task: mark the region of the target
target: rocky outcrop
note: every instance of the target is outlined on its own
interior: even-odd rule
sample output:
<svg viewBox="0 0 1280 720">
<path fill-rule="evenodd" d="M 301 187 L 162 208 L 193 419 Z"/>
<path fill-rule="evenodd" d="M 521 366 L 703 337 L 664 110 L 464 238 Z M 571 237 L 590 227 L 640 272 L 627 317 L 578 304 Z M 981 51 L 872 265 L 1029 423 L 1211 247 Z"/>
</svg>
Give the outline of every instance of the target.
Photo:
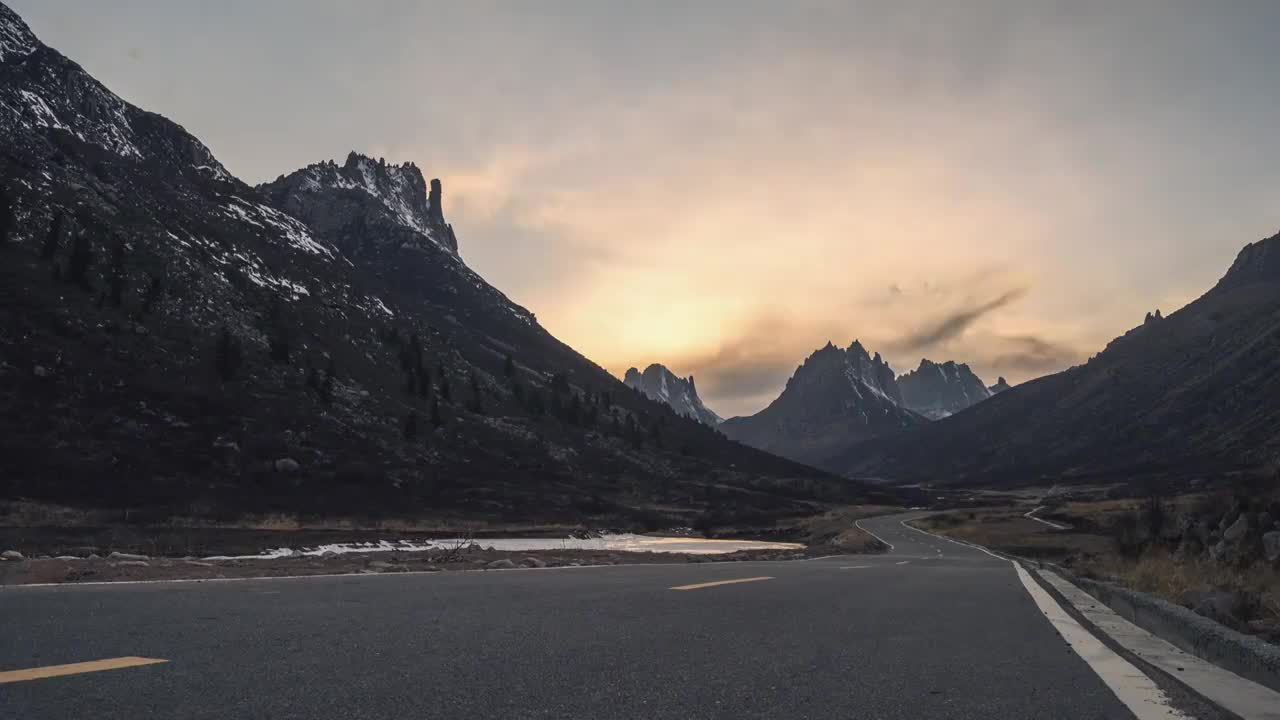
<svg viewBox="0 0 1280 720">
<path fill-rule="evenodd" d="M 670 406 L 678 415 L 691 418 L 715 428 L 723 419 L 705 406 L 697 393 L 693 375 L 682 379 L 660 364 L 650 364 L 642 373 L 635 367 L 627 369 L 623 380 L 626 385 L 642 393 L 651 399 Z"/>
<path fill-rule="evenodd" d="M 988 388 L 990 395 L 995 395 L 1010 389 L 1011 387 L 1003 376 L 999 376 L 997 382 Z"/>
<path fill-rule="evenodd" d="M 966 364 L 949 361 L 939 364 L 923 358 L 917 369 L 898 377 L 897 384 L 900 389 L 904 406 L 931 419 L 947 417 L 986 399 L 993 394 Z"/>
<path fill-rule="evenodd" d="M 809 356 L 788 381 L 781 395 L 763 410 L 753 416 L 732 418 L 721 424 L 721 430 L 732 439 L 794 459 L 819 464 L 855 440 L 900 430 L 927 422 L 924 417 L 902 406 L 903 397 L 892 370 L 879 354 L 870 355 L 856 339 L 846 350 L 829 343 Z"/>
<path fill-rule="evenodd" d="M 335 237 L 337 246 L 350 258 L 375 252 L 379 245 L 412 245 L 426 240 L 456 255 L 458 248 L 452 226 L 445 222 L 442 207 L 442 184 L 437 178 L 431 181 L 429 195 L 423 174 L 414 163 L 388 164 L 382 157 L 377 160 L 352 151 L 341 166 L 329 160 L 313 164 L 258 187 L 276 206 L 318 228 L 326 235 Z"/>
</svg>

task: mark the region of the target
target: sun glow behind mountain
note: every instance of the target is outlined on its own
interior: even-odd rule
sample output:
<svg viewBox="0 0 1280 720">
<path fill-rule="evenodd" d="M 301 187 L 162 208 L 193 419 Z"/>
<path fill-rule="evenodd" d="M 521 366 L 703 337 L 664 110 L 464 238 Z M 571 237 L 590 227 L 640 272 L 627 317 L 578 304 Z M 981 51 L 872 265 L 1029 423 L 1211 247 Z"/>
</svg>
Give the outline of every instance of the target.
<svg viewBox="0 0 1280 720">
<path fill-rule="evenodd" d="M 773 398 L 801 358 L 830 339 L 843 347 L 857 337 L 903 372 L 925 357 L 968 361 L 984 379 L 1024 380 L 1080 361 L 1155 308 L 1173 309 L 1210 284 L 1244 239 L 1268 236 L 1280 222 L 1272 189 L 1280 185 L 1280 168 L 1253 148 L 1267 145 L 1280 100 L 1271 79 L 1274 9 L 1226 14 L 1192 3 L 1062 9 L 1054 3 L 850 4 L 703 3 L 690 9 L 617 3 L 373 8 L 318 3 L 304 26 L 289 8 L 264 4 L 211 15 L 195 3 L 142 3 L 124 8 L 81 7 L 73 25 L 57 7 L 15 1 L 38 33 L 134 101 L 165 113 L 205 139 L 230 170 L 252 182 L 355 148 L 416 164 L 445 183 L 447 210 L 469 265 L 534 313 L 549 330 L 619 376 L 630 365 L 661 361 L 680 375 L 694 374 L 706 404 L 725 415 L 754 411 Z"/>
</svg>

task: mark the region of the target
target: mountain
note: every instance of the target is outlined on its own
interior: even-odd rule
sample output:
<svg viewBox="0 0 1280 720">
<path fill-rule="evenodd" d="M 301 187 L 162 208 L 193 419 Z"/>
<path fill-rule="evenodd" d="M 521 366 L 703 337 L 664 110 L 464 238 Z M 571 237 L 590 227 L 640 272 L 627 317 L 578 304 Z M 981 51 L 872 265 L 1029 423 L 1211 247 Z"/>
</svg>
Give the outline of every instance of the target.
<svg viewBox="0 0 1280 720">
<path fill-rule="evenodd" d="M 752 416 L 731 418 L 720 425 L 720 430 L 729 437 L 749 445 L 804 462 L 818 463 L 848 447 L 854 441 L 927 423 L 924 417 L 903 407 L 903 397 L 892 370 L 877 352 L 872 357 L 856 339 L 846 350 L 829 343 L 809 356 L 788 381 L 781 395 L 764 409 Z"/>
<path fill-rule="evenodd" d="M 425 240 L 454 254 L 458 252 L 457 240 L 451 225 L 444 221 L 441 182 L 437 178 L 431 181 L 429 194 L 421 171 L 412 163 L 387 165 L 384 158 L 377 160 L 352 152 L 341 167 L 332 161 L 316 163 L 258 187 L 277 207 L 303 220 L 327 236 L 350 258 L 381 250 L 386 245 L 415 245 Z"/>
<path fill-rule="evenodd" d="M 901 482 L 925 481 L 964 484 L 1005 484 L 1067 481 L 1148 479 L 1167 483 L 1239 472 L 1272 472 L 1280 455 L 1280 239 L 1280 234 L 1245 246 L 1222 279 L 1201 297 L 1166 317 L 1155 312 L 1082 365 L 1010 388 L 959 414 L 907 432 L 858 443 L 827 466 L 854 476 L 873 476 Z"/>
<path fill-rule="evenodd" d="M 311 517 L 430 516 L 486 522 L 566 521 L 642 528 L 686 524 L 702 515 L 763 518 L 885 495 L 741 445 L 636 393 L 547 332 L 529 311 L 512 302 L 465 264 L 443 212 L 441 183 L 427 183 L 418 168 L 351 154 L 343 164 L 314 164 L 255 189 L 238 180 L 185 128 L 120 99 L 68 58 L 40 43 L 12 10 L 0 3 L 0 206 L 12 207 L 12 226 L 0 251 L 0 498 L 126 509 L 131 520 L 183 517 L 232 520 L 248 513 L 284 512 Z"/>
<path fill-rule="evenodd" d="M 678 415 L 694 419 L 709 426 L 715 427 L 723 421 L 721 417 L 707 408 L 697 394 L 693 376 L 683 379 L 677 376 L 662 364 L 650 364 L 642 373 L 636 368 L 632 367 L 627 370 L 624 377 L 624 384 L 633 389 L 639 391 L 651 399 L 670 406 Z"/>
<path fill-rule="evenodd" d="M 987 390 L 991 396 L 1010 389 L 1011 387 L 1003 376 L 1000 376 L 995 384 L 991 385 Z"/>
<path fill-rule="evenodd" d="M 993 394 L 971 370 L 968 365 L 949 361 L 939 364 L 923 358 L 917 369 L 896 378 L 905 407 L 934 420 L 949 416 L 989 397 Z"/>
</svg>

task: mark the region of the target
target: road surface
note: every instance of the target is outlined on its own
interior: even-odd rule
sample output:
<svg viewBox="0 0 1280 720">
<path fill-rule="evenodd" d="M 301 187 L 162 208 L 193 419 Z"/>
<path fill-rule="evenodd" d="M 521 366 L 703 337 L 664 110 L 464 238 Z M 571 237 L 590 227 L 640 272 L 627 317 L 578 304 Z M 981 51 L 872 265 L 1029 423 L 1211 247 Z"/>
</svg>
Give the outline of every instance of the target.
<svg viewBox="0 0 1280 720">
<path fill-rule="evenodd" d="M 895 547 L 886 554 L 788 562 L 656 565 L 208 582 L 13 588 L 0 589 L 0 718 L 343 718 L 882 718 L 887 719 L 1130 718 L 1134 717 L 1045 618 L 1008 561 L 906 528 L 895 518 L 879 518 L 862 525 Z M 109 662 L 54 671 L 71 673 L 41 678 L 39 669 L 91 661 Z"/>
</svg>

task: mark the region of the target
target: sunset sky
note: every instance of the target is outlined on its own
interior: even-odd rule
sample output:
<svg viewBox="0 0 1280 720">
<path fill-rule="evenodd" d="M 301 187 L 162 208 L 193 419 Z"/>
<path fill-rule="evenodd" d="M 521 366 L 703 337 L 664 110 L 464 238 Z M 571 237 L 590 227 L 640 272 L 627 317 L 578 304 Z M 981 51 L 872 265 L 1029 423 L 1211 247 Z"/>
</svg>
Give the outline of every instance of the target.
<svg viewBox="0 0 1280 720">
<path fill-rule="evenodd" d="M 160 0 L 112 3 L 7 0 L 45 42 L 63 51 L 123 97 L 177 121 L 206 142 L 230 170 L 252 184 L 353 150 L 415 164 L 444 183 L 444 207 L 468 264 L 537 316 L 551 332 L 615 374 L 656 361 L 695 377 L 706 404 L 724 416 L 754 412 L 774 398 L 798 362 L 829 340 L 845 347 L 856 337 L 905 373 L 923 357 L 966 361 L 990 384 L 1001 374 L 1016 383 L 1082 361 L 1157 307 L 1169 312 L 1212 286 L 1243 244 L 1273 234 L 1280 225 L 1280 160 L 1274 151 L 1280 120 L 1280 4 L 1268 2 L 745 2 L 537 2 L 363 3 Z"/>
</svg>

